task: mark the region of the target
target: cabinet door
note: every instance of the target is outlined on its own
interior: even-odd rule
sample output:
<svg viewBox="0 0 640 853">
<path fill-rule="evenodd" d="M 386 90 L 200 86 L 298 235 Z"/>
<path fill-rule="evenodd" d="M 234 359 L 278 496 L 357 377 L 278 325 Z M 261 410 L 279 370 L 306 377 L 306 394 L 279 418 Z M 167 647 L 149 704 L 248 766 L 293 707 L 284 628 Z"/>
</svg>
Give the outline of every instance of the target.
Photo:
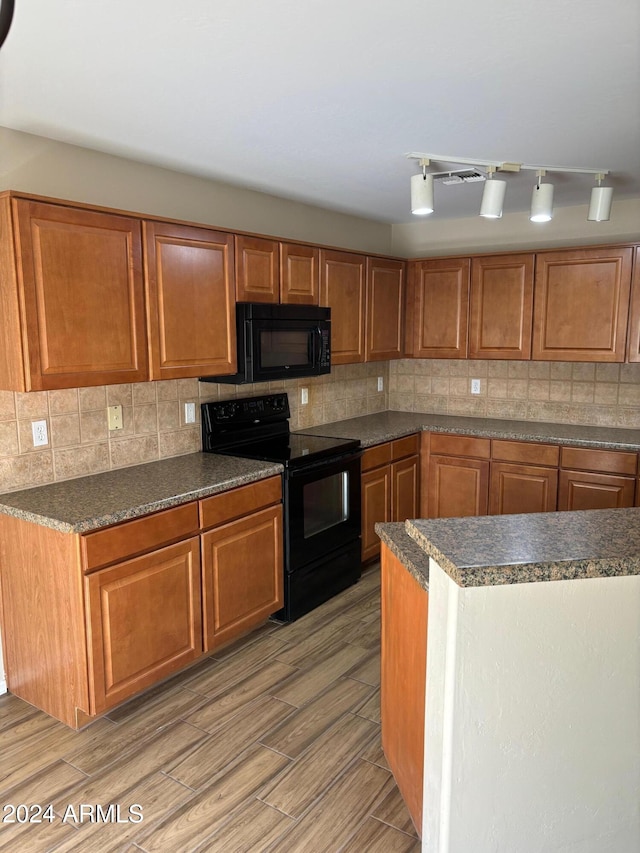
<svg viewBox="0 0 640 853">
<path fill-rule="evenodd" d="M 391 520 L 391 469 L 389 464 L 366 472 L 361 476 L 361 503 L 362 509 L 361 534 L 362 562 L 378 556 L 380 552 L 380 540 L 375 531 L 375 523 L 380 522 L 386 522 Z"/>
<path fill-rule="evenodd" d="M 419 517 L 419 458 L 417 455 L 392 463 L 391 468 L 391 521 L 403 521 L 407 519 Z"/>
<path fill-rule="evenodd" d="M 412 315 L 412 340 L 408 341 L 408 347 L 415 358 L 466 358 L 467 353 L 470 261 L 466 258 L 455 258 L 448 260 L 429 260 L 410 263 L 412 282 L 410 304 L 407 311 Z"/>
<path fill-rule="evenodd" d="M 160 222 L 145 222 L 147 296 L 149 321 L 151 379 L 170 379 L 234 373 L 236 369 L 236 350 L 233 236 L 207 229 Z"/>
<path fill-rule="evenodd" d="M 628 332 L 627 359 L 630 362 L 636 362 L 640 361 L 640 245 L 635 250 L 634 270 L 633 275 Z"/>
<path fill-rule="evenodd" d="M 437 456 L 431 455 L 429 459 L 428 478 L 428 505 L 430 518 L 487 515 L 488 506 L 489 461 L 484 460 Z"/>
<path fill-rule="evenodd" d="M 634 506 L 635 486 L 635 478 L 615 475 L 566 470 L 560 470 L 558 510 L 576 510 L 599 509 L 630 507 Z"/>
<path fill-rule="evenodd" d="M 536 254 L 534 325 L 532 357 L 537 360 L 624 362 L 633 249 L 611 249 L 601 248 Z"/>
<path fill-rule="evenodd" d="M 284 243 L 280 243 L 280 268 L 281 272 L 280 295 L 280 302 L 287 304 L 300 304 L 319 305 L 319 297 L 320 250 L 316 247 Z"/>
<path fill-rule="evenodd" d="M 399 358 L 403 356 L 403 312 L 405 263 L 401 261 L 369 258 L 367 262 L 367 312 L 366 335 L 366 361 L 387 360 Z"/>
<path fill-rule="evenodd" d="M 242 301 L 266 303 L 279 303 L 280 264 L 279 247 L 278 241 L 263 238 L 244 236 L 235 236 L 236 265 L 236 297 L 238 301 Z"/>
<path fill-rule="evenodd" d="M 283 606 L 282 506 L 278 504 L 208 531 L 202 536 L 203 570 L 204 645 L 207 652 L 244 633 L 250 628 L 260 623 Z"/>
<path fill-rule="evenodd" d="M 558 487 L 558 469 L 496 462 L 491 464 L 491 471 L 489 505 L 489 513 L 493 515 L 498 514 L 549 512 L 556 511 Z"/>
<path fill-rule="evenodd" d="M 533 312 L 533 289 L 534 255 L 529 254 L 476 258 L 472 260 L 471 277 L 469 347 L 470 358 L 495 359 L 530 359 Z"/>
<path fill-rule="evenodd" d="M 90 670 L 91 713 L 95 714 L 115 705 L 196 659 L 202 652 L 200 561 L 198 536 L 85 576 L 85 587 Z"/>
<path fill-rule="evenodd" d="M 146 351 L 140 222 L 133 218 L 45 203 L 17 199 L 13 201 L 17 227 L 18 264 L 24 304 L 26 391 L 143 381 L 148 378 Z"/>
<path fill-rule="evenodd" d="M 332 339 L 332 349 L 331 358 L 334 365 L 339 364 L 365 362 L 365 337 L 364 333 L 366 288 L 365 257 L 354 254 L 327 250 L 321 250 L 320 305 L 331 307 Z"/>
</svg>

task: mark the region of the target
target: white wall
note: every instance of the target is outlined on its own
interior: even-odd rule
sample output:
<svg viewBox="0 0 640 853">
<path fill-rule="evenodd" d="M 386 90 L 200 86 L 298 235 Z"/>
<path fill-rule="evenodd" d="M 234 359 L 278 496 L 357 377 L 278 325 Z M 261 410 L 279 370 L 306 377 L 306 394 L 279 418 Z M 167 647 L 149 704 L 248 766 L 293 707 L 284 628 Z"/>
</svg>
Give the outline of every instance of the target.
<svg viewBox="0 0 640 853">
<path fill-rule="evenodd" d="M 460 589 L 432 561 L 430 579 L 425 744 L 424 853 L 631 853 L 640 850 L 640 576 Z"/>
<path fill-rule="evenodd" d="M 393 225 L 391 254 L 409 257 L 425 257 L 460 253 L 465 254 L 479 252 L 508 251 L 519 249 L 535 249 L 622 242 L 636 242 L 640 240 L 640 199 L 614 200 L 610 221 L 598 223 L 586 221 L 587 205 L 555 209 L 553 221 L 546 223 L 530 223 L 527 213 L 509 214 L 498 220 L 488 220 L 479 216 L 475 216 L 452 220 L 440 220 L 427 217 L 410 223 Z"/>
<path fill-rule="evenodd" d="M 222 227 L 380 254 L 391 254 L 391 225 L 347 215 L 206 179 L 4 128 L 0 128 L 0 189 L 10 189 Z"/>
</svg>

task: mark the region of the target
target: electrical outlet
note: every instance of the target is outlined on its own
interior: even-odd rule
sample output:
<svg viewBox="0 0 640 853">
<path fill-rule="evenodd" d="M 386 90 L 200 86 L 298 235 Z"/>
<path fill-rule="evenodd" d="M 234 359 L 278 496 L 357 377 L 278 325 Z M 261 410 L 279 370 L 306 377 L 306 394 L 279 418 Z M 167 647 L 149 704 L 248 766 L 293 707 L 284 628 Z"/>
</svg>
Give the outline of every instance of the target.
<svg viewBox="0 0 640 853">
<path fill-rule="evenodd" d="M 38 421 L 32 421 L 33 447 L 43 446 L 48 444 L 47 420 L 40 420 Z"/>
<path fill-rule="evenodd" d="M 304 387 L 305 388 L 301 388 L 301 395 L 300 399 L 301 405 L 307 405 L 308 403 L 308 388 Z"/>
<path fill-rule="evenodd" d="M 184 404 L 184 412 L 185 424 L 192 424 L 196 422 L 196 417 L 195 402 L 188 402 Z"/>
<path fill-rule="evenodd" d="M 481 394 L 481 379 L 471 379 L 471 394 Z"/>
<path fill-rule="evenodd" d="M 123 421 L 122 406 L 120 405 L 108 406 L 108 428 L 110 431 L 123 429 Z"/>
<path fill-rule="evenodd" d="M 377 381 L 377 390 L 378 392 L 382 392 L 384 387 L 383 377 L 382 376 L 378 376 Z"/>
</svg>

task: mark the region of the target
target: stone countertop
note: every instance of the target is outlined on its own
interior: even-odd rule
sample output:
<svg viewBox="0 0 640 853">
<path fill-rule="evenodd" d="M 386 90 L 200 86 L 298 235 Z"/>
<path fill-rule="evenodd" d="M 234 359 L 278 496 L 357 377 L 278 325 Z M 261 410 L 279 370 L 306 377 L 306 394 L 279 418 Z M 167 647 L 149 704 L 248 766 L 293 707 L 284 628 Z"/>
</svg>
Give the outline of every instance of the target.
<svg viewBox="0 0 640 853">
<path fill-rule="evenodd" d="M 165 509 L 282 473 L 282 465 L 234 457 L 199 452 L 182 456 L 15 492 L 0 495 L 0 512 L 64 532 L 83 533 L 160 510 Z"/>
<path fill-rule="evenodd" d="M 376 531 L 424 587 L 428 587 L 428 557 L 432 557 L 459 586 L 464 587 L 608 577 L 640 574 L 640 508 L 420 520 L 408 520 L 404 525 L 404 533 L 398 529 L 403 525 L 384 524 L 376 525 Z M 422 555 L 410 551 L 405 536 L 410 537 L 420 548 Z"/>
<path fill-rule="evenodd" d="M 522 421 L 516 421 L 419 413 L 387 411 L 299 430 L 302 433 L 359 439 L 364 448 L 421 431 L 456 434 L 480 437 L 527 441 L 560 445 L 565 444 L 590 448 L 640 451 L 640 430 Z"/>
<path fill-rule="evenodd" d="M 391 551 L 400 561 L 421 586 L 428 591 L 429 587 L 429 556 L 423 547 L 414 539 L 408 533 L 404 522 L 394 522 L 384 523 L 380 522 L 375 524 L 375 530 L 382 542 L 388 546 Z"/>
</svg>

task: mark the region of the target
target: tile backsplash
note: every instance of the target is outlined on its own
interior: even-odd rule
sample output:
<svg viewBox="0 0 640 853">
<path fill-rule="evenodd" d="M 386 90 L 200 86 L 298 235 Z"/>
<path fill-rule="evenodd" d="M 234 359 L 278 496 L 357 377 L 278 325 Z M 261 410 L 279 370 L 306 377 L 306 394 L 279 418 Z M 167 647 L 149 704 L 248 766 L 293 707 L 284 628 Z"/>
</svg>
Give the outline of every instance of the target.
<svg viewBox="0 0 640 853">
<path fill-rule="evenodd" d="M 198 451 L 201 447 L 199 404 L 207 400 L 249 396 L 274 391 L 286 390 L 289 394 L 292 430 L 388 409 L 388 362 L 370 364 L 336 366 L 330 375 L 317 378 L 241 386 L 201 383 L 196 379 L 176 380 L 27 393 L 0 391 L 0 493 L 35 486 Z M 50 444 L 33 448 L 32 424 L 33 420 L 46 420 Z M 107 406 L 121 405 L 123 409 L 123 430 L 109 432 L 107 424 Z M 185 402 L 196 402 L 197 424 L 186 424 L 184 419 Z M 309 402 L 301 407 L 299 400 L 301 387 L 309 388 Z M 377 379 L 383 377 L 384 391 L 377 392 Z"/>
<path fill-rule="evenodd" d="M 0 391 L 0 493 L 72 478 L 198 451 L 200 447 L 199 403 L 213 399 L 224 399 L 284 390 L 289 394 L 292 431 L 389 409 L 404 411 L 606 426 L 640 429 L 640 364 L 598 364 L 588 363 L 406 359 L 389 362 L 336 366 L 328 377 L 239 386 L 204 383 L 191 379 L 25 393 Z M 46 419 L 50 443 L 45 447 L 33 448 L 31 421 Z M 123 406 L 123 430 L 108 432 L 106 407 L 111 405 Z M 197 424 L 184 424 L 185 402 L 196 402 Z M 480 379 L 480 395 L 470 394 L 471 379 Z M 308 387 L 308 405 L 300 405 L 300 388 Z M 378 376 L 383 378 L 383 392 L 378 392 Z"/>
<path fill-rule="evenodd" d="M 423 360 L 405 359 L 389 363 L 389 409 L 470 416 L 640 429 L 640 363 L 627 364 L 471 360 Z M 480 379 L 480 394 L 471 394 L 471 379 Z"/>
</svg>

